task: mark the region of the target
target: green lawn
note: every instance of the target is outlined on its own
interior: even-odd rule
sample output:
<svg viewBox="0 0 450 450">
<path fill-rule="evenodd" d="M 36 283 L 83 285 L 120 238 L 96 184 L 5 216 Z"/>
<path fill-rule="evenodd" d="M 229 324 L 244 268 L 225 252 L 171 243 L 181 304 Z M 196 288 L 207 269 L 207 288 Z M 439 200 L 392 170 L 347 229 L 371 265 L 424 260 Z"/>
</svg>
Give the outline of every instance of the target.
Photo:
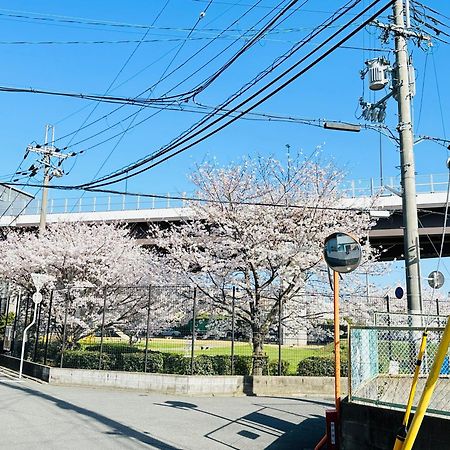
<svg viewBox="0 0 450 450">
<path fill-rule="evenodd" d="M 313 345 L 301 346 L 291 346 L 283 345 L 281 350 L 282 360 L 289 361 L 289 373 L 294 374 L 299 361 L 311 356 L 332 356 L 333 346 L 329 344 L 325 346 L 317 346 Z M 191 353 L 191 340 L 187 339 L 167 338 L 153 338 L 149 340 L 149 350 L 181 354 L 189 357 Z M 221 340 L 196 340 L 194 348 L 194 355 L 231 355 L 231 341 Z M 236 355 L 252 356 L 252 348 L 249 342 L 235 342 L 234 349 Z M 264 352 L 273 362 L 278 360 L 278 344 L 264 344 Z M 104 338 L 103 343 L 110 345 L 117 345 L 119 353 L 121 346 L 129 346 L 128 342 L 119 338 Z M 99 338 L 84 340 L 83 344 L 99 344 L 100 340 Z M 141 350 L 145 348 L 145 340 L 142 340 L 135 344 Z"/>
</svg>

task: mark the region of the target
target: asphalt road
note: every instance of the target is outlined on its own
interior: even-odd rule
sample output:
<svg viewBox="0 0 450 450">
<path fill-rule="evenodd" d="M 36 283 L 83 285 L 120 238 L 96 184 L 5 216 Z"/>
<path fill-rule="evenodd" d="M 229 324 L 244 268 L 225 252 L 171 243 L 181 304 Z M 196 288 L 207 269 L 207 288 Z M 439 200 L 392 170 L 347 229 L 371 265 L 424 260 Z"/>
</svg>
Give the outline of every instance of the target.
<svg viewBox="0 0 450 450">
<path fill-rule="evenodd" d="M 31 380 L 20 381 L 0 372 L 0 448 L 11 449 L 134 449 L 237 449 L 293 449 L 297 450 L 312 449 L 324 433 L 324 410 L 330 403 L 314 399 L 270 397 L 183 397 L 131 391 L 56 386 L 38 383 Z"/>
</svg>

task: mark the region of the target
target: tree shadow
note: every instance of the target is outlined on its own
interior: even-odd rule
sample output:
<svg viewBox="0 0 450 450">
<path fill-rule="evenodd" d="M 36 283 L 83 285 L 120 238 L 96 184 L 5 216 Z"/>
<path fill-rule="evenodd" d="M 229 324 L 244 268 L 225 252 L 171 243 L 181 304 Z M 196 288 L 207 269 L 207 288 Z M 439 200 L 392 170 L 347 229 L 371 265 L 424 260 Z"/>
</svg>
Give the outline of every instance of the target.
<svg viewBox="0 0 450 450">
<path fill-rule="evenodd" d="M 307 448 L 314 448 L 319 441 L 323 436 L 325 432 L 325 418 L 320 416 L 315 415 L 304 420 L 298 424 L 293 426 L 280 437 L 266 448 L 265 450 L 301 450 Z"/>
<path fill-rule="evenodd" d="M 272 405 L 254 404 L 259 409 L 236 419 L 228 417 L 198 408 L 196 404 L 178 401 L 167 401 L 163 403 L 155 403 L 155 405 L 191 411 L 224 420 L 225 424 L 205 434 L 206 438 L 235 450 L 239 450 L 223 434 L 227 435 L 234 441 L 233 436 L 238 435 L 247 439 L 255 441 L 262 436 L 271 436 L 276 439 L 265 449 L 276 450 L 300 450 L 304 448 L 313 448 L 324 434 L 325 426 L 325 416 L 314 414 L 303 415 L 277 408 Z M 291 415 L 297 418 L 303 417 L 302 422 L 294 423 L 275 416 L 279 412 Z M 330 403 L 307 401 L 322 406 L 330 406 Z M 267 414 L 268 411 L 275 414 Z"/>
<path fill-rule="evenodd" d="M 94 411 L 81 407 L 69 402 L 31 388 L 20 385 L 11 385 L 9 384 L 4 386 L 17 390 L 42 399 L 52 403 L 59 408 L 72 411 L 78 414 L 89 417 L 110 428 L 112 430 L 104 432 L 105 434 L 122 436 L 134 439 L 142 443 L 150 445 L 161 450 L 180 450 L 180 449 L 150 436 L 135 429 L 105 416 Z"/>
</svg>

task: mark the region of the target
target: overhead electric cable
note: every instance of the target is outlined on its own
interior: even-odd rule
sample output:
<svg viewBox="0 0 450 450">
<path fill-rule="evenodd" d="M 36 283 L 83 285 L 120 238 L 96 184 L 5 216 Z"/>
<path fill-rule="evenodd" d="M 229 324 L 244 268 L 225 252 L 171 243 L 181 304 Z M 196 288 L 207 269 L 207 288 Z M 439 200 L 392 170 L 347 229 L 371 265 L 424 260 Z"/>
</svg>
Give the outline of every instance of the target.
<svg viewBox="0 0 450 450">
<path fill-rule="evenodd" d="M 131 60 L 139 48 L 141 44 L 143 39 L 145 39 L 150 29 L 147 29 L 141 40 L 135 47 L 123 64 L 109 85 L 105 92 L 105 95 L 108 94 L 119 77 Z M 69 141 L 69 145 L 74 140 L 77 135 L 84 127 L 96 110 L 100 104 L 98 101 L 94 107 L 86 117 L 81 126 L 72 134 Z M 163 13 L 169 4 L 170 0 L 166 0 L 163 6 L 159 11 L 152 23 L 153 26 Z M 68 171 L 69 174 L 73 169 L 77 163 L 78 155 L 76 155 L 71 167 Z M 47 145 L 47 143 L 44 144 Z"/>
<path fill-rule="evenodd" d="M 293 54 L 299 50 L 311 39 L 317 36 L 321 32 L 327 28 L 329 24 L 334 22 L 344 15 L 348 10 L 352 8 L 362 0 L 353 0 L 348 2 L 336 13 L 317 27 L 314 32 L 310 33 L 309 36 L 298 43 L 296 45 L 283 55 L 279 57 L 267 68 L 262 72 L 259 73 L 256 77 L 218 107 L 215 109 L 220 110 L 233 100 L 251 88 L 254 84 L 262 79 L 273 71 Z M 179 138 L 183 137 L 189 132 L 191 132 L 202 125 L 209 117 L 206 117 L 183 133 Z M 115 135 L 89 147 L 86 149 L 82 150 L 83 152 L 101 145 L 118 136 L 120 133 Z M 213 110 L 212 116 L 216 114 Z M 172 141 L 169 145 L 170 145 L 174 142 Z M 143 123 L 142 121 L 137 124 Z M 97 133 L 100 134 L 104 131 Z"/>
<path fill-rule="evenodd" d="M 120 124 L 125 120 L 132 118 L 133 118 L 144 108 L 140 108 L 137 112 L 131 114 L 124 119 L 110 126 L 95 134 L 73 144 L 72 146 L 78 145 L 92 138 L 104 133 L 110 129 Z M 115 138 L 123 135 L 123 130 L 114 135 L 89 147 L 78 152 L 79 153 L 83 153 L 88 150 L 95 148 Z M 161 111 L 159 111 L 151 115 L 134 124 L 128 124 L 127 129 L 128 131 L 136 127 L 153 117 Z M 281 17 L 289 8 L 289 7 L 299 0 L 292 0 L 290 4 L 277 15 L 277 17 Z M 261 18 L 255 26 L 260 23 L 262 20 Z M 279 4 L 283 3 L 287 0 L 282 0 Z M 64 149 L 66 150 L 70 146 L 65 146 Z M 120 109 L 120 107 L 113 111 L 114 112 Z M 185 78 L 185 80 L 191 77 L 192 73 L 189 77 Z M 270 13 L 264 16 L 265 19 Z M 109 112 L 108 114 L 102 118 L 104 118 L 110 114 Z M 182 83 L 178 83 L 177 86 L 178 86 Z M 96 123 L 95 121 L 90 124 Z M 201 67 L 203 67 L 207 64 L 205 64 Z M 202 48 L 205 48 L 208 44 L 207 45 Z M 175 96 L 175 101 L 177 98 Z M 163 110 L 167 108 L 162 108 Z M 258 4 L 261 1 L 259 0 Z M 303 4 L 307 2 L 305 1 Z M 170 72 L 173 73 L 174 71 Z M 174 88 L 170 89 L 173 90 Z"/>
<path fill-rule="evenodd" d="M 151 161 L 165 154 L 176 147 L 173 146 L 166 148 L 147 158 L 133 164 L 113 174 L 93 182 L 84 184 L 79 186 L 103 186 L 117 182 L 122 181 L 126 178 L 130 178 L 151 168 L 190 148 L 211 136 L 235 121 L 241 116 L 255 108 L 261 104 L 309 70 L 341 45 L 346 42 L 392 4 L 394 0 L 390 0 L 388 3 L 337 43 L 300 71 L 257 102 L 211 132 L 178 150 L 172 154 L 163 158 L 159 161 L 130 174 L 130 171 L 134 170 Z M 366 13 L 368 9 L 380 2 L 380 0 L 375 0 L 370 6 L 366 8 L 342 27 L 340 31 L 334 33 L 329 37 L 319 46 L 285 71 L 265 86 L 235 107 L 230 111 L 232 112 L 241 107 L 266 90 L 286 75 L 297 67 L 309 57 L 324 46 L 349 26 L 350 23 Z M 189 137 L 177 143 L 177 146 L 181 145 L 212 126 L 231 113 L 226 113 L 198 131 L 193 137 Z M 119 176 L 126 173 L 126 176 L 116 179 Z M 114 178 L 114 181 L 107 181 Z"/>
<path fill-rule="evenodd" d="M 99 175 L 99 174 L 118 146 L 126 134 L 130 129 L 132 127 L 137 115 L 143 108 L 141 107 L 133 118 L 131 122 L 127 125 L 126 129 L 122 131 L 118 140 L 105 158 L 97 170 L 93 178 Z M 185 39 L 174 55 L 160 77 L 158 81 L 150 92 L 149 96 L 163 79 L 169 69 L 185 45 L 187 40 Z M 203 16 L 201 14 L 188 34 L 186 39 L 188 39 L 201 20 Z M 209 0 L 209 2 L 203 13 L 206 13 L 214 0 Z"/>
<path fill-rule="evenodd" d="M 166 79 L 181 68 L 198 55 L 203 53 L 216 39 L 212 39 L 193 54 L 189 56 L 189 58 L 184 61 L 176 67 L 164 77 L 157 82 L 159 83 Z M 84 126 L 83 126 L 82 130 L 88 128 L 105 119 L 118 111 L 122 109 L 123 105 L 122 105 Z M 244 13 L 238 18 L 231 23 L 228 27 L 221 31 L 216 37 L 217 40 L 221 35 L 227 31 L 227 29 L 233 26 L 254 8 L 254 7 L 263 0 L 258 0 L 249 10 Z M 154 89 L 157 86 L 154 84 L 139 93 L 136 97 L 139 97 Z M 55 142 L 60 141 L 74 134 L 74 132 L 70 132 L 58 138 Z M 123 122 L 121 120 L 112 126 L 115 126 Z M 122 120 L 127 120 L 133 116 L 131 115 Z M 90 137 L 95 137 L 99 134 L 97 133 Z M 112 127 L 107 127 L 106 131 L 111 128 Z M 282 0 L 280 4 L 284 2 L 286 0 Z"/>
<path fill-rule="evenodd" d="M 147 29 L 141 40 L 137 44 L 133 50 L 123 64 L 111 82 L 106 90 L 104 95 L 108 94 L 114 84 L 121 74 L 133 57 L 146 37 L 150 29 Z M 154 25 L 159 18 L 165 10 L 171 0 L 167 0 L 151 24 Z M 71 139 L 75 139 L 74 138 L 89 119 L 95 111 L 99 104 L 99 102 L 92 110 L 85 120 L 82 125 L 74 135 L 73 135 Z"/>
</svg>

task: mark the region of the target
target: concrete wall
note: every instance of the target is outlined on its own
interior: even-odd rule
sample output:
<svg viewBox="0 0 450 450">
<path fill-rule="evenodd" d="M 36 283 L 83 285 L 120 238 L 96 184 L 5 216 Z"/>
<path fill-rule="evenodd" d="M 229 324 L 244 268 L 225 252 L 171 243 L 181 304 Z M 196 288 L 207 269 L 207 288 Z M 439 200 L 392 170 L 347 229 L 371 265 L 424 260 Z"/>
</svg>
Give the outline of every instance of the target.
<svg viewBox="0 0 450 450">
<path fill-rule="evenodd" d="M 286 394 L 297 395 L 318 395 L 328 397 L 334 397 L 334 377 L 324 377 L 276 376 L 253 376 L 253 394 L 262 396 L 267 395 L 282 395 Z M 347 378 L 341 378 L 341 390 L 343 396 L 347 395 Z"/>
<path fill-rule="evenodd" d="M 142 390 L 170 394 L 199 395 L 241 395 L 244 391 L 244 376 L 196 376 L 142 373 L 75 369 L 69 369 L 51 368 L 49 383 L 54 384 L 62 384 L 92 386 Z"/>
<path fill-rule="evenodd" d="M 170 394 L 195 395 L 255 395 L 259 396 L 282 395 L 288 395 L 334 397 L 334 377 L 264 376 L 196 376 L 127 372 L 91 370 L 50 367 L 35 363 L 24 361 L 24 374 L 43 380 L 52 384 L 67 385 L 77 385 L 95 387 L 106 387 L 122 389 L 132 389 Z M 19 371 L 20 359 L 0 354 L 0 364 L 13 370 Z M 347 378 L 342 378 L 342 395 L 346 395 L 347 387 Z"/>
<path fill-rule="evenodd" d="M 255 395 L 259 396 L 274 395 L 313 395 L 325 397 L 334 397 L 334 381 L 333 377 L 261 376 L 246 377 L 240 376 L 198 376 L 123 372 L 118 372 L 76 369 L 69 369 L 51 368 L 49 382 L 55 384 L 81 385 L 143 390 L 171 394 L 198 395 Z M 343 396 L 346 394 L 346 379 L 342 379 Z"/>
<path fill-rule="evenodd" d="M 359 450 L 363 449 L 382 450 L 393 448 L 395 437 L 403 419 L 404 412 L 372 406 L 363 405 L 344 401 L 341 405 L 341 450 Z M 425 416 L 414 446 L 414 450 L 433 450 L 450 448 L 450 418 Z"/>
<path fill-rule="evenodd" d="M 47 366 L 27 361 L 24 361 L 23 368 L 23 374 L 48 382 L 49 381 L 50 373 L 51 368 Z M 20 367 L 20 360 L 21 359 L 6 355 L 0 355 L 0 365 L 8 368 L 12 370 L 19 371 Z"/>
</svg>

